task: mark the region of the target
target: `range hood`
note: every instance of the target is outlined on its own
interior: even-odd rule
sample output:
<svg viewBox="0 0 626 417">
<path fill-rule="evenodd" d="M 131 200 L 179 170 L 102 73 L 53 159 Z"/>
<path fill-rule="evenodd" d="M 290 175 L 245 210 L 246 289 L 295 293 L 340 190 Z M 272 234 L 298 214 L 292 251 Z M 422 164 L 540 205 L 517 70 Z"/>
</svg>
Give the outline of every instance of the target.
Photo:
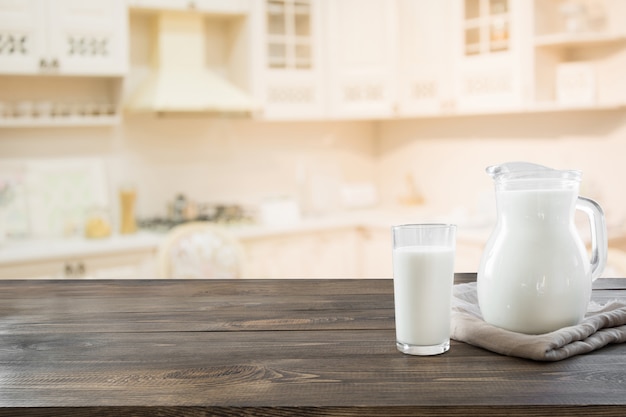
<svg viewBox="0 0 626 417">
<path fill-rule="evenodd" d="M 201 13 L 187 12 L 168 12 L 160 11 L 156 17 L 155 47 L 152 53 L 152 69 L 125 104 L 126 110 L 133 112 L 155 112 L 160 114 L 175 113 L 209 113 L 232 114 L 250 114 L 257 109 L 255 102 L 251 96 L 214 70 L 207 67 L 205 58 L 206 38 L 204 27 L 204 17 Z"/>
</svg>

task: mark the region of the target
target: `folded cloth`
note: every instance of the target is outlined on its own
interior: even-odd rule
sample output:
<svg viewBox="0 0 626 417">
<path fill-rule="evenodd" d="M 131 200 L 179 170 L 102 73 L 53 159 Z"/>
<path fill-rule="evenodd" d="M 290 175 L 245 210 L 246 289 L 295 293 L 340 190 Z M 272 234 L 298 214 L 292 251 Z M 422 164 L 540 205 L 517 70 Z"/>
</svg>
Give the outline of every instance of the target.
<svg viewBox="0 0 626 417">
<path fill-rule="evenodd" d="M 456 284 L 453 290 L 451 338 L 504 355 L 520 357 L 540 361 L 557 361 L 596 350 L 609 344 L 626 342 L 626 302 L 612 301 L 604 305 L 598 305 L 589 312 L 580 324 L 539 335 L 529 335 L 502 329 L 487 323 L 483 320 L 478 304 L 476 283 Z"/>
</svg>

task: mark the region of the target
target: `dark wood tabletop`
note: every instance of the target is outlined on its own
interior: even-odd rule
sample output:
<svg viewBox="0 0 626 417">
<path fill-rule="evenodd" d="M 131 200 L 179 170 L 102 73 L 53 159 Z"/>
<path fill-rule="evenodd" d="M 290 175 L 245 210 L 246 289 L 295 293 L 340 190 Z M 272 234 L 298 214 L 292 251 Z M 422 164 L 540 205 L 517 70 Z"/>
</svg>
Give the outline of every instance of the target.
<svg viewBox="0 0 626 417">
<path fill-rule="evenodd" d="M 79 416 L 262 416 L 475 415 L 626 416 L 626 345 L 610 345 L 596 352 L 553 363 L 543 363 L 503 356 L 453 340 L 449 353 L 430 357 L 405 356 L 395 348 L 392 280 L 291 280 L 0 280 L 0 416 L 32 415 Z M 594 299 L 626 298 L 626 279 L 597 280 Z M 475 279 L 474 274 L 457 274 L 457 282 Z"/>
</svg>

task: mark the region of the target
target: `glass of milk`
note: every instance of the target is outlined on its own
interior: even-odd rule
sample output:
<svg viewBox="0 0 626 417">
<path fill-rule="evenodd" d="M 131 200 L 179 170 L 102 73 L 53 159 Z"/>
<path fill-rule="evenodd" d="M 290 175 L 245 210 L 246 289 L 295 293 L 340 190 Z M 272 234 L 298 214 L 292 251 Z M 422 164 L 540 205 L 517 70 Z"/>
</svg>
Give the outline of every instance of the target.
<svg viewBox="0 0 626 417">
<path fill-rule="evenodd" d="M 450 342 L 451 305 L 456 237 L 456 226 L 449 224 L 409 224 L 392 227 L 393 253 L 393 271 L 396 335 L 396 346 L 402 353 L 414 355 L 434 355 L 443 353 L 449 350 Z"/>
</svg>

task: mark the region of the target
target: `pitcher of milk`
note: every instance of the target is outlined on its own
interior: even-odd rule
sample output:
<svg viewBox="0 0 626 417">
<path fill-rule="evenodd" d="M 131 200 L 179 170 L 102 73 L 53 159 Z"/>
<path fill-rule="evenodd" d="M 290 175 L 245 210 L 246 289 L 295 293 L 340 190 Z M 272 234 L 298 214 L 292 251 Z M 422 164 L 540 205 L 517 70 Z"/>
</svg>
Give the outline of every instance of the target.
<svg viewBox="0 0 626 417">
<path fill-rule="evenodd" d="M 497 224 L 485 247 L 479 267 L 477 286 L 479 304 L 484 320 L 493 325 L 516 332 L 531 334 L 541 334 L 579 323 L 586 313 L 591 294 L 592 282 L 603 272 L 607 256 L 607 240 L 605 220 L 601 207 L 592 200 L 578 196 L 581 172 L 569 170 L 562 171 L 524 162 L 513 162 L 488 167 L 486 171 L 495 182 L 497 213 Z M 588 252 L 574 224 L 574 214 L 576 209 L 583 211 L 589 217 L 591 241 L 591 257 Z"/>
</svg>

